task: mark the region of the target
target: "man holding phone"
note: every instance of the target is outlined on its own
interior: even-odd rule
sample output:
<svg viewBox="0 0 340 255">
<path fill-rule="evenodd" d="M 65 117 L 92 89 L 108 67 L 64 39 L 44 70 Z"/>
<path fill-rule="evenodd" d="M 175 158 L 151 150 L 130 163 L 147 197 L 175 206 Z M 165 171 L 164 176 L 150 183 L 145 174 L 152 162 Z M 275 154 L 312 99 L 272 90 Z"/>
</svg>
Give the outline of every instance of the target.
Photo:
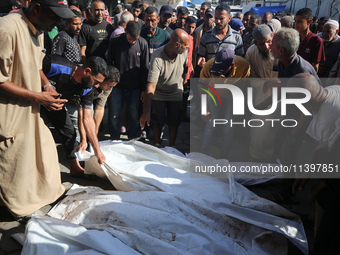
<svg viewBox="0 0 340 255">
<path fill-rule="evenodd" d="M 103 82 L 106 77 L 107 66 L 105 61 L 99 57 L 91 57 L 86 61 L 84 65 L 79 66 L 62 57 L 54 55 L 46 55 L 43 61 L 43 71 L 51 84 L 46 85 L 43 89 L 54 89 L 59 93 L 61 93 L 61 97 L 70 101 L 74 100 L 79 101 L 83 109 L 83 117 L 84 128 L 91 144 L 98 159 L 99 164 L 105 163 L 105 157 L 100 149 L 96 131 L 95 124 L 92 113 L 92 107 L 94 95 L 93 86 Z M 75 155 L 79 144 L 76 138 L 76 131 L 74 127 L 69 113 L 65 106 L 59 111 L 49 111 L 43 107 L 41 110 L 42 114 L 53 124 L 62 137 L 67 157 L 70 161 L 70 172 L 72 176 L 82 178 L 89 179 L 92 177 L 84 174 L 84 170 L 80 165 L 78 160 Z"/>
</svg>

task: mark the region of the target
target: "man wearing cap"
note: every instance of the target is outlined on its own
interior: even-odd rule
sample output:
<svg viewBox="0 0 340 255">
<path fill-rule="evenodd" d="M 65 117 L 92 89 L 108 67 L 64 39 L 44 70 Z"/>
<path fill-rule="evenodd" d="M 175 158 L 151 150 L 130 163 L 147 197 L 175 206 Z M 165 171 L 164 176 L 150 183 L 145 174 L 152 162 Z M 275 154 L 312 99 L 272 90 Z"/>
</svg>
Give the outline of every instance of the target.
<svg viewBox="0 0 340 255">
<path fill-rule="evenodd" d="M 2 49 L 0 53 L 0 177 L 0 205 L 5 205 L 14 216 L 19 217 L 27 216 L 42 207 L 53 202 L 63 194 L 65 188 L 61 185 L 60 170 L 56 148 L 52 135 L 41 119 L 39 109 L 41 105 L 49 110 L 60 110 L 67 100 L 58 99 L 58 93 L 49 87 L 49 83 L 42 71 L 43 45 L 43 31 L 50 31 L 61 22 L 61 18 L 67 19 L 75 16 L 68 7 L 66 1 L 62 2 L 57 0 L 32 0 L 27 8 L 6 16 L 0 19 L 0 44 Z M 46 90 L 42 92 L 42 87 L 46 87 Z"/>
<path fill-rule="evenodd" d="M 168 26 L 170 26 L 173 12 L 173 8 L 169 5 L 163 5 L 160 10 L 158 26 L 160 28 L 167 31 L 170 35 L 171 34 L 173 30 Z"/>
<path fill-rule="evenodd" d="M 271 95 L 271 92 L 263 87 L 268 78 L 273 78 L 278 76 L 278 60 L 275 60 L 271 53 L 271 49 L 270 48 L 272 44 L 273 34 L 268 25 L 263 24 L 256 27 L 253 31 L 254 44 L 250 46 L 245 56 L 251 67 L 250 77 L 259 78 L 251 80 L 251 84 L 255 89 L 255 95 L 254 104 L 256 105 L 260 103 L 269 96 Z"/>
<path fill-rule="evenodd" d="M 254 102 L 253 100 L 255 106 L 260 104 L 272 95 L 272 91 L 265 86 L 270 78 L 274 78 L 278 76 L 278 60 L 272 56 L 270 47 L 272 44 L 273 34 L 269 26 L 264 24 L 256 27 L 253 31 L 254 44 L 250 46 L 246 53 L 246 58 L 250 64 L 251 68 L 250 77 L 255 79 L 250 79 L 250 84 L 253 88 Z M 277 128 L 273 127 L 268 123 L 264 121 L 265 124 L 260 128 L 250 128 L 250 140 L 249 147 L 252 158 L 269 161 L 274 160 L 274 147 L 276 134 L 278 130 Z M 269 116 L 261 116 L 253 115 L 252 119 L 280 119 L 280 109 Z"/>
<path fill-rule="evenodd" d="M 241 20 L 236 18 L 232 18 L 228 24 L 230 25 L 230 27 L 242 35 L 243 34 L 243 30 L 244 30 L 243 24 Z"/>
<path fill-rule="evenodd" d="M 203 2 L 201 5 L 200 9 L 198 13 L 199 20 L 197 22 L 197 27 L 201 25 L 201 23 L 202 25 L 204 21 L 203 18 L 207 9 L 211 8 L 211 2 Z"/>
<path fill-rule="evenodd" d="M 242 39 L 241 35 L 230 27 L 228 24 L 231 18 L 230 12 L 231 10 L 229 6 L 223 4 L 216 7 L 215 12 L 215 28 L 207 32 L 202 36 L 198 50 L 197 54 L 198 56 L 198 65 L 203 67 L 205 63 L 216 55 L 221 49 L 225 48 L 229 48 L 235 51 L 235 54 L 240 56 L 244 55 Z"/>
<path fill-rule="evenodd" d="M 182 7 L 178 7 L 177 12 L 177 22 L 173 24 L 170 25 L 170 27 L 173 31 L 174 30 L 178 28 L 182 28 L 183 30 L 185 23 L 185 21 L 189 14 L 189 10 L 185 7 L 181 6 Z"/>
<path fill-rule="evenodd" d="M 323 28 L 322 35 L 322 39 L 324 43 L 325 55 L 325 61 L 320 62 L 318 74 L 320 78 L 326 78 L 330 75 L 330 71 L 336 62 L 337 61 L 340 50 L 340 37 L 338 36 L 339 30 L 339 25 L 338 21 L 332 20 L 328 20 L 325 24 Z"/>
<path fill-rule="evenodd" d="M 158 10 L 154 7 L 153 6 L 149 6 L 145 11 L 145 20 L 144 18 L 145 26 L 141 30 L 140 36 L 144 38 L 147 41 L 149 49 L 149 60 L 151 60 L 151 57 L 154 51 L 166 43 L 169 38 L 169 33 L 165 30 L 162 29 L 157 26 L 157 24 L 159 20 L 158 14 Z"/>
<path fill-rule="evenodd" d="M 87 58 L 94 56 L 98 56 L 106 60 L 105 54 L 108 47 L 109 41 L 110 36 L 114 29 L 112 25 L 108 22 L 103 19 L 105 8 L 105 4 L 100 0 L 96 0 L 92 2 L 91 11 L 92 15 L 90 19 L 85 22 L 82 27 L 79 37 L 79 44 L 81 48 L 82 61 L 85 63 Z"/>
<path fill-rule="evenodd" d="M 224 78 L 224 83 L 235 84 L 242 78 L 247 78 L 250 74 L 250 66 L 247 60 L 239 56 L 235 56 L 234 50 L 228 48 L 224 48 L 216 54 L 216 57 L 209 60 L 204 66 L 200 74 L 201 82 L 208 78 Z M 202 137 L 201 152 L 211 156 L 225 158 L 227 155 L 232 143 L 233 128 L 229 127 L 223 128 L 223 138 L 222 144 L 225 145 L 224 150 L 221 155 L 212 154 L 211 146 L 213 142 L 213 137 L 215 130 L 211 121 L 207 120 L 205 129 Z M 216 89 L 222 100 L 223 109 L 215 107 L 214 103 L 210 97 L 208 99 L 208 104 L 210 111 L 205 118 L 212 119 L 230 119 L 232 116 L 232 100 L 230 92 L 225 89 L 220 90 Z"/>
</svg>

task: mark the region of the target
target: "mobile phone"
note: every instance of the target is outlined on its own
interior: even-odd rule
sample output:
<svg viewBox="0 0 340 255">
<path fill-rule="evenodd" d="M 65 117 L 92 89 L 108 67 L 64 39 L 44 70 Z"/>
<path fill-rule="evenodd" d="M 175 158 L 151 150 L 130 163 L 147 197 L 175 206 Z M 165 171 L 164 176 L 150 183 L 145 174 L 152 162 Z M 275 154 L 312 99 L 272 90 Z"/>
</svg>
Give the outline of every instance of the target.
<svg viewBox="0 0 340 255">
<path fill-rule="evenodd" d="M 62 94 L 60 92 L 59 95 L 58 94 L 57 99 L 61 98 L 62 96 Z"/>
</svg>

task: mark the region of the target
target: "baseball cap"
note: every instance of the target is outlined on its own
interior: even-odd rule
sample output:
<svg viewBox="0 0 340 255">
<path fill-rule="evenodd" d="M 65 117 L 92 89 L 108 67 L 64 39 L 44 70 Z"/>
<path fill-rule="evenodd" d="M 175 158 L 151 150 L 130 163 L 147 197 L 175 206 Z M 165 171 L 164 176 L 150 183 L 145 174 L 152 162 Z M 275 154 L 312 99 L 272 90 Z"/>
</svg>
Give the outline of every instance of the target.
<svg viewBox="0 0 340 255">
<path fill-rule="evenodd" d="M 210 69 L 209 70 L 210 73 L 216 76 L 220 76 L 222 74 L 231 66 L 234 61 L 234 57 L 235 55 L 234 50 L 228 48 L 224 48 L 216 54 L 215 59 Z"/>
<path fill-rule="evenodd" d="M 232 18 L 229 22 L 230 27 L 238 32 L 240 29 L 242 25 L 242 27 L 244 26 L 242 21 L 241 20 L 236 18 Z"/>
<path fill-rule="evenodd" d="M 172 15 L 173 13 L 173 8 L 169 5 L 163 5 L 160 10 L 160 14 L 168 14 Z"/>
<path fill-rule="evenodd" d="M 208 8 L 205 12 L 204 16 L 205 15 L 211 15 L 212 17 L 215 16 L 215 10 L 211 8 Z"/>
<path fill-rule="evenodd" d="M 69 9 L 67 0 L 37 0 L 37 2 L 43 5 L 47 6 L 56 14 L 61 18 L 66 19 L 70 18 L 75 17 L 75 14 Z"/>
</svg>

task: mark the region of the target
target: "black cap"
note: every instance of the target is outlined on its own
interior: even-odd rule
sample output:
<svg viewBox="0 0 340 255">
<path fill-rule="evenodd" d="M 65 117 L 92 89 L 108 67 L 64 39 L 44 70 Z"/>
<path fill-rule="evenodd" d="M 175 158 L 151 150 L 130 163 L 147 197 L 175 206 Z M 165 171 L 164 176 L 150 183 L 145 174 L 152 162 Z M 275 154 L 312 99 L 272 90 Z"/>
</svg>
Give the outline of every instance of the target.
<svg viewBox="0 0 340 255">
<path fill-rule="evenodd" d="M 215 15 L 215 10 L 211 8 L 208 8 L 205 12 L 204 16 L 205 15 L 211 15 L 213 18 Z"/>
<path fill-rule="evenodd" d="M 70 18 L 75 17 L 75 14 L 69 9 L 67 0 L 35 0 L 39 3 L 43 5 L 47 6 L 56 14 L 61 18 L 66 19 Z"/>
<path fill-rule="evenodd" d="M 172 15 L 173 13 L 173 8 L 169 5 L 163 5 L 160 10 L 160 14 L 168 14 Z"/>
</svg>

